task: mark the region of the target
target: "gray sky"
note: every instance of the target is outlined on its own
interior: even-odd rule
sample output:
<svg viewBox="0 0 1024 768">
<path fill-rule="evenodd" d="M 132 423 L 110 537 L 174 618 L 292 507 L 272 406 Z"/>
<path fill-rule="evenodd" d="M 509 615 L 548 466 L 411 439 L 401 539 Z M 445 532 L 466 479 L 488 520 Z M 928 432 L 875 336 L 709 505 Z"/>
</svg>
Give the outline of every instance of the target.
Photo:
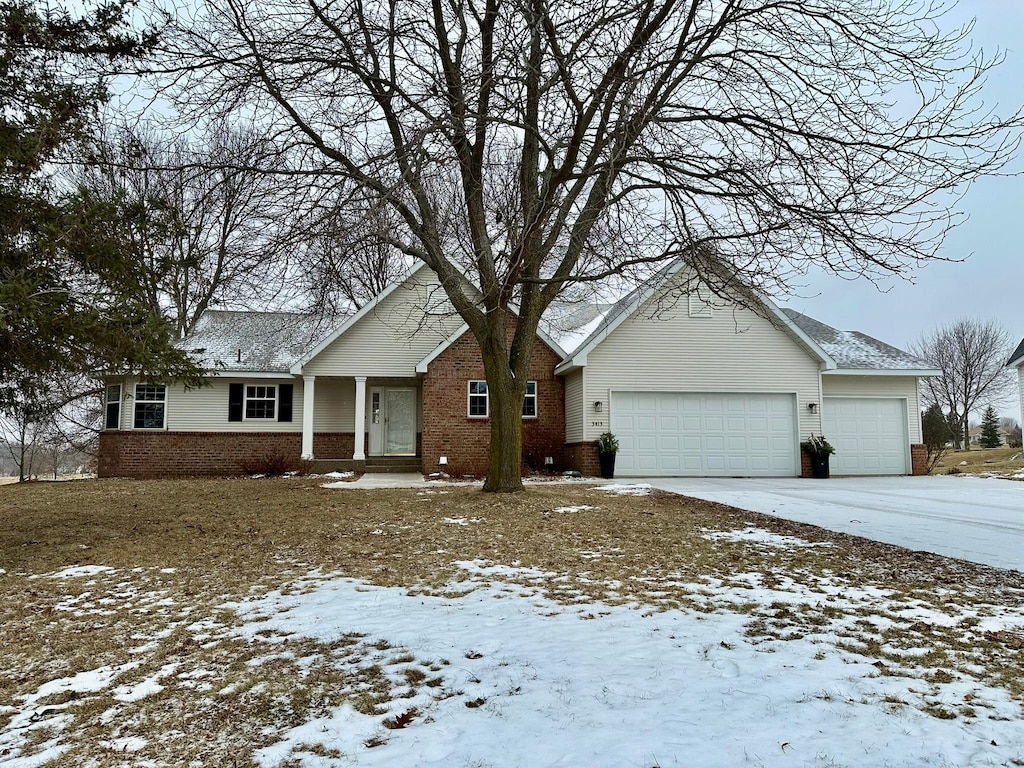
<svg viewBox="0 0 1024 768">
<path fill-rule="evenodd" d="M 961 263 L 935 263 L 913 272 L 911 281 L 888 279 L 877 287 L 867 280 L 848 281 L 818 273 L 809 276 L 799 298 L 788 299 L 785 304 L 842 330 L 858 330 L 902 348 L 925 331 L 965 316 L 999 322 L 1013 337 L 1014 345 L 1024 336 L 1024 175 L 1013 178 L 989 178 L 971 187 L 959 206 L 970 218 L 949 236 L 941 253 L 946 258 L 967 260 Z M 998 48 L 1006 52 L 1006 62 L 990 75 L 985 101 L 1003 116 L 1024 103 L 1024 0 L 962 0 L 951 16 L 950 25 L 975 16 L 974 44 L 989 55 Z M 1016 396 L 997 406 L 1001 414 L 1021 418 Z M 1024 158 L 1018 157 L 1010 170 L 1024 172 Z"/>
</svg>

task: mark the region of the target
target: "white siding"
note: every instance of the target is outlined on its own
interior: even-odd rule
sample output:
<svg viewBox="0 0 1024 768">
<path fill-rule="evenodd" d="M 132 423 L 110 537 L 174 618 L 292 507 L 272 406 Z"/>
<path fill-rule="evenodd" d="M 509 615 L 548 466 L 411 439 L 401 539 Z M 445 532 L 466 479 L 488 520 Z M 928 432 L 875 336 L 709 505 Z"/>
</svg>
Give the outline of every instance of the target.
<svg viewBox="0 0 1024 768">
<path fill-rule="evenodd" d="M 415 366 L 442 342 L 451 336 L 463 322 L 452 309 L 434 273 L 422 268 L 302 368 L 305 374 L 325 376 L 415 377 Z"/>
<path fill-rule="evenodd" d="M 852 397 L 905 398 L 907 403 L 908 432 L 910 444 L 918 444 L 922 443 L 921 420 L 921 413 L 918 378 L 913 376 L 865 375 L 840 375 L 822 374 L 823 397 Z"/>
<path fill-rule="evenodd" d="M 212 378 L 208 386 L 188 389 L 179 384 L 168 385 L 166 390 L 165 431 L 246 432 L 301 432 L 302 423 L 302 381 L 285 377 L 278 379 L 247 379 L 240 377 L 231 379 L 223 378 Z M 233 382 L 260 384 L 293 383 L 293 422 L 284 422 L 266 420 L 234 422 L 228 421 L 229 386 Z M 122 429 L 133 430 L 135 381 L 129 381 L 125 387 L 122 403 Z"/>
<path fill-rule="evenodd" d="M 622 323 L 600 344 L 587 355 L 584 406 L 598 400 L 610 403 L 612 391 L 630 391 L 724 393 L 797 394 L 797 416 L 801 440 L 820 431 L 820 414 L 810 414 L 807 404 L 822 402 L 818 361 L 786 332 L 750 310 L 717 306 L 710 317 L 689 317 L 688 301 L 683 300 L 654 314 L 643 307 Z M 606 413 L 585 416 L 584 439 L 592 439 L 607 429 L 609 413 L 606 404 Z"/>
<path fill-rule="evenodd" d="M 314 382 L 314 432 L 353 432 L 355 415 L 355 379 L 336 380 L 319 378 Z M 301 427 L 302 412 L 297 410 L 296 415 Z"/>
<path fill-rule="evenodd" d="M 1021 414 L 1021 425 L 1024 425 L 1024 364 L 1017 367 Z"/>
<path fill-rule="evenodd" d="M 565 394 L 566 428 L 565 443 L 572 443 L 584 441 L 584 422 L 587 412 L 583 398 L 584 384 L 584 370 L 576 370 L 565 376 Z"/>
</svg>

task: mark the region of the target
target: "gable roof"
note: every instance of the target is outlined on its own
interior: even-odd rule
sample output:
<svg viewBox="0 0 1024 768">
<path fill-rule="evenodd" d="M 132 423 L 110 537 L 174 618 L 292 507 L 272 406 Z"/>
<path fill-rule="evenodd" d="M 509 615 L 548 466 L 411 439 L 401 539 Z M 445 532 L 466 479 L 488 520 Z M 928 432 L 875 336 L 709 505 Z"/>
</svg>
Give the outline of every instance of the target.
<svg viewBox="0 0 1024 768">
<path fill-rule="evenodd" d="M 263 312 L 208 310 L 200 317 L 193 333 L 176 343 L 176 348 L 196 353 L 200 363 L 215 375 L 222 372 L 261 372 L 286 374 L 302 353 L 330 333 L 331 327 L 314 315 L 283 312 Z"/>
<path fill-rule="evenodd" d="M 589 352 L 608 337 L 619 325 L 636 312 L 678 273 L 687 263 L 685 258 L 681 257 L 672 261 L 613 305 L 575 349 L 562 360 L 556 368 L 556 373 L 563 373 L 575 368 L 585 366 Z M 837 367 L 835 362 L 823 348 L 768 298 L 749 291 L 749 298 L 761 306 L 769 320 L 788 333 L 816 359 L 824 369 L 833 369 Z"/>
<path fill-rule="evenodd" d="M 379 304 L 394 292 L 421 269 L 426 266 L 425 262 L 417 261 L 404 276 L 395 280 L 373 299 L 362 307 L 342 324 L 294 362 L 289 371 L 294 374 L 300 374 L 303 367 L 363 318 L 375 310 Z"/>
<path fill-rule="evenodd" d="M 788 308 L 782 310 L 797 325 L 836 360 L 838 372 L 876 373 L 885 372 L 908 375 L 937 376 L 942 373 L 925 360 L 857 331 L 841 331 L 801 313 Z"/>
<path fill-rule="evenodd" d="M 1007 367 L 1016 367 L 1024 365 L 1024 338 L 1022 340 L 1016 349 L 1011 355 L 1007 363 Z"/>
<path fill-rule="evenodd" d="M 415 366 L 416 373 L 426 373 L 429 365 L 464 334 L 469 330 L 469 326 L 464 322 L 453 334 L 443 341 Z M 546 332 L 538 326 L 537 336 L 561 358 L 566 354 L 560 345 Z"/>
</svg>

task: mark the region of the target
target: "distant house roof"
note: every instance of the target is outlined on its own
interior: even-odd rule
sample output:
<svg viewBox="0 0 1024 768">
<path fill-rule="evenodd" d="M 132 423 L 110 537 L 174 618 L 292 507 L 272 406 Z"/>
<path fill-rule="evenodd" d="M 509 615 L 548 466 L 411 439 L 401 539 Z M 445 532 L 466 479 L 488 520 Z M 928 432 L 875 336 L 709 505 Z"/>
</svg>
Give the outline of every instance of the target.
<svg viewBox="0 0 1024 768">
<path fill-rule="evenodd" d="M 786 308 L 783 312 L 834 359 L 839 370 L 890 371 L 906 371 L 910 374 L 925 375 L 938 375 L 939 371 L 926 361 L 858 331 L 841 331 L 794 310 Z"/>
<path fill-rule="evenodd" d="M 199 351 L 197 356 L 203 366 L 215 371 L 270 372 L 286 373 L 301 356 L 331 333 L 336 325 L 309 314 L 278 312 L 252 312 L 208 310 L 201 317 L 193 333 L 176 344 L 178 348 L 188 351 Z"/>
<path fill-rule="evenodd" d="M 1022 340 L 1016 349 L 1011 355 L 1007 363 L 1007 367 L 1015 367 L 1020 365 L 1024 365 L 1024 338 Z"/>
</svg>

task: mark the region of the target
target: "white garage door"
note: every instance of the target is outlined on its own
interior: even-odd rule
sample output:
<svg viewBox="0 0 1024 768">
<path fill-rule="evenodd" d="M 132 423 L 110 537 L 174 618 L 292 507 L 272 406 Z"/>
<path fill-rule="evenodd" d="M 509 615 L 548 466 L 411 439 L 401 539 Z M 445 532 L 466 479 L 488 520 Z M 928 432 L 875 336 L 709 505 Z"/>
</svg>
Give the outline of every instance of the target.
<svg viewBox="0 0 1024 768">
<path fill-rule="evenodd" d="M 795 396 L 774 394 L 740 394 L 617 392 L 611 398 L 612 430 L 620 440 L 620 449 L 616 462 L 616 476 L 794 476 L 799 475 Z"/>
<path fill-rule="evenodd" d="M 906 432 L 907 424 L 904 400 L 896 398 L 824 398 L 822 421 L 823 434 L 836 450 L 830 460 L 830 473 L 834 475 L 896 475 L 907 474 L 907 455 L 909 443 Z"/>
</svg>

